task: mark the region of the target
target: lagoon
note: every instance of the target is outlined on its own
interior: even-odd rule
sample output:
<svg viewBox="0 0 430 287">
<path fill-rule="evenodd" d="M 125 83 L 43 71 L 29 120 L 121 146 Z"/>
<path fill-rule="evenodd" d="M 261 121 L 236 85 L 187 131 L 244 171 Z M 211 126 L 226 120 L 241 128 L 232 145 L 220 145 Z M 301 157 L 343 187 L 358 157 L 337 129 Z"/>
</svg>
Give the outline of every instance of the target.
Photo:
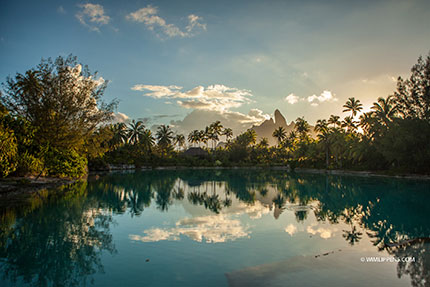
<svg viewBox="0 0 430 287">
<path fill-rule="evenodd" d="M 309 174 L 270 170 L 160 170 L 105 174 L 50 192 L 42 191 L 13 206 L 1 203 L 0 250 L 0 286 L 347 286 L 428 286 L 430 282 L 430 205 L 430 181 L 421 180 Z"/>
</svg>

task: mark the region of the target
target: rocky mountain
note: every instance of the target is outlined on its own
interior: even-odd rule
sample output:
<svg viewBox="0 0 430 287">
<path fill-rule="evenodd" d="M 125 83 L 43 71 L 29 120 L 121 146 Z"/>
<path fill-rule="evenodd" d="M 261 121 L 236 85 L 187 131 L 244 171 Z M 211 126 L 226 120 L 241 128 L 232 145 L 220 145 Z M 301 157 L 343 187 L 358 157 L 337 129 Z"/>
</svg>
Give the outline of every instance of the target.
<svg viewBox="0 0 430 287">
<path fill-rule="evenodd" d="M 268 139 L 270 145 L 276 145 L 277 143 L 276 139 L 272 135 L 275 129 L 279 127 L 283 127 L 287 134 L 295 128 L 295 124 L 293 120 L 288 125 L 285 118 L 277 108 L 274 113 L 274 119 L 270 119 L 265 121 L 259 125 L 255 125 L 251 128 L 254 129 L 257 134 L 257 142 L 261 140 L 264 137 Z M 313 131 L 313 127 L 311 125 L 311 132 Z"/>
</svg>

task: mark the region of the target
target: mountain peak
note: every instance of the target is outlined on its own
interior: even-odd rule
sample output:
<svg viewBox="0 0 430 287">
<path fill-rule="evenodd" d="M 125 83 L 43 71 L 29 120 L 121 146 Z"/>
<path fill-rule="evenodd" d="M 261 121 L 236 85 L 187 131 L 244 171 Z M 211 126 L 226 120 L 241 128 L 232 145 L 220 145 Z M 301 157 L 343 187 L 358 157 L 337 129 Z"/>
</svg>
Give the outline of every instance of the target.
<svg viewBox="0 0 430 287">
<path fill-rule="evenodd" d="M 283 126 L 283 127 L 287 126 L 287 123 L 285 118 L 277 108 L 274 113 L 275 122 L 276 126 Z"/>
</svg>

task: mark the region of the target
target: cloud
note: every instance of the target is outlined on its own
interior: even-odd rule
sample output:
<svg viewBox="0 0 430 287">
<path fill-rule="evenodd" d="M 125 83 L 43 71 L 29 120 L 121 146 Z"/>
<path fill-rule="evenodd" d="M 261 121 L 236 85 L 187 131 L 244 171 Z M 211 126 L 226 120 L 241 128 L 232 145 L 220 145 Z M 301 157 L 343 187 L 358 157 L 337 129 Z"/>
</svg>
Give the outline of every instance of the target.
<svg viewBox="0 0 430 287">
<path fill-rule="evenodd" d="M 187 134 L 193 130 L 200 130 L 205 127 L 216 121 L 220 121 L 223 126 L 231 128 L 233 130 L 234 136 L 256 124 L 259 124 L 265 120 L 270 118 L 270 116 L 257 109 L 252 109 L 248 114 L 232 111 L 225 111 L 225 112 L 201 110 L 194 110 L 186 116 L 183 120 L 171 121 L 170 124 L 180 133 Z"/>
<path fill-rule="evenodd" d="M 83 4 L 77 5 L 82 9 L 75 15 L 79 22 L 83 25 L 89 28 L 90 30 L 98 32 L 100 31 L 98 28 L 109 23 L 110 21 L 110 16 L 105 15 L 103 6 L 96 4 L 86 3 L 88 4 Z"/>
<path fill-rule="evenodd" d="M 288 102 L 290 104 L 294 104 L 298 102 L 300 98 L 294 94 L 293 93 L 289 94 L 287 97 L 286 96 L 284 100 Z"/>
<path fill-rule="evenodd" d="M 337 229 L 333 229 L 333 231 L 327 228 L 319 227 L 318 229 L 314 229 L 313 226 L 308 226 L 306 231 L 310 234 L 314 235 L 318 234 L 321 238 L 326 239 L 332 237 L 334 231 L 338 230 Z"/>
<path fill-rule="evenodd" d="M 203 215 L 195 216 L 178 220 L 173 227 L 167 228 L 152 228 L 144 231 L 144 236 L 132 234 L 128 236 L 131 240 L 145 242 L 155 242 L 165 240 L 179 240 L 181 235 L 186 236 L 191 239 L 198 242 L 217 243 L 232 241 L 241 238 L 250 236 L 250 232 L 248 226 L 244 226 L 240 220 L 240 216 L 245 214 L 254 220 L 260 218 L 264 215 L 270 213 L 270 208 L 257 201 L 252 206 L 241 202 L 234 201 L 232 206 L 223 210 L 219 214 Z"/>
<path fill-rule="evenodd" d="M 285 228 L 285 232 L 286 232 L 292 236 L 297 232 L 297 227 L 295 225 L 291 224 L 290 224 Z"/>
<path fill-rule="evenodd" d="M 333 102 L 338 101 L 338 100 L 332 92 L 330 91 L 325 90 L 318 96 L 314 94 L 314 95 L 307 97 L 307 101 L 312 104 L 310 105 L 316 106 L 320 103 L 325 102 Z"/>
<path fill-rule="evenodd" d="M 129 118 L 126 114 L 119 112 L 118 113 L 114 113 L 114 117 L 112 121 L 114 123 L 123 123 L 128 121 L 129 119 Z"/>
<path fill-rule="evenodd" d="M 240 220 L 228 218 L 227 216 L 221 214 L 217 215 L 203 216 L 182 219 L 177 222 L 175 227 L 167 229 L 154 228 L 144 231 L 145 236 L 133 235 L 129 235 L 130 240 L 145 242 L 155 242 L 163 240 L 179 240 L 179 235 L 184 235 L 195 241 L 200 242 L 204 239 L 206 243 L 218 243 L 230 241 L 233 241 L 239 238 L 248 236 L 249 232 L 241 224 Z"/>
<path fill-rule="evenodd" d="M 292 105 L 298 103 L 298 102 L 307 101 L 312 106 L 318 106 L 320 103 L 325 102 L 334 102 L 338 101 L 338 100 L 332 92 L 327 90 L 325 90 L 318 96 L 314 94 L 305 98 L 300 97 L 292 93 L 291 93 L 283 99 L 285 101 Z"/>
<path fill-rule="evenodd" d="M 168 37 L 191 37 L 195 35 L 196 31 L 206 30 L 206 24 L 202 22 L 202 17 L 192 14 L 187 17 L 188 23 L 183 31 L 178 27 L 173 24 L 169 24 L 162 18 L 158 14 L 158 8 L 149 5 L 145 7 L 138 10 L 127 15 L 126 18 L 128 20 L 144 24 L 150 31 L 155 31 L 158 35 L 163 34 Z"/>
<path fill-rule="evenodd" d="M 242 104 L 251 102 L 250 97 L 252 96 L 251 91 L 232 88 L 222 85 L 211 85 L 207 87 L 199 86 L 184 92 L 182 87 L 172 85 L 170 86 L 144 85 L 135 85 L 130 89 L 137 91 L 141 91 L 146 92 L 142 95 L 158 99 L 163 98 L 170 100 L 175 98 L 177 104 L 182 107 L 189 109 L 205 110 L 214 111 L 225 112 L 232 108 L 240 107 Z"/>
</svg>

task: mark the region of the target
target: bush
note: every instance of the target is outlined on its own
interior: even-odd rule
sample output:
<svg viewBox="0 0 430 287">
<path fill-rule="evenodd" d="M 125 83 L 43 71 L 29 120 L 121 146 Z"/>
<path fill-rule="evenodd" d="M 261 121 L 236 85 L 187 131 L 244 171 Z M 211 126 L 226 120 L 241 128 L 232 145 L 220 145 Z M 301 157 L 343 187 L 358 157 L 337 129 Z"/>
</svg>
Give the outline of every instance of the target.
<svg viewBox="0 0 430 287">
<path fill-rule="evenodd" d="M 87 159 L 83 156 L 73 150 L 50 149 L 47 154 L 45 160 L 45 167 L 47 171 L 48 175 L 54 176 L 65 177 L 69 177 L 76 178 L 81 177 L 86 174 L 87 170 Z"/>
<path fill-rule="evenodd" d="M 37 174 L 39 174 L 43 169 L 43 160 L 34 156 L 26 151 L 18 156 L 17 163 L 18 161 L 18 165 L 15 173 L 18 175 Z"/>
<path fill-rule="evenodd" d="M 16 169 L 16 163 L 17 145 L 15 136 L 13 131 L 4 127 L 1 123 L 0 125 L 0 176 L 5 177 Z"/>
</svg>

